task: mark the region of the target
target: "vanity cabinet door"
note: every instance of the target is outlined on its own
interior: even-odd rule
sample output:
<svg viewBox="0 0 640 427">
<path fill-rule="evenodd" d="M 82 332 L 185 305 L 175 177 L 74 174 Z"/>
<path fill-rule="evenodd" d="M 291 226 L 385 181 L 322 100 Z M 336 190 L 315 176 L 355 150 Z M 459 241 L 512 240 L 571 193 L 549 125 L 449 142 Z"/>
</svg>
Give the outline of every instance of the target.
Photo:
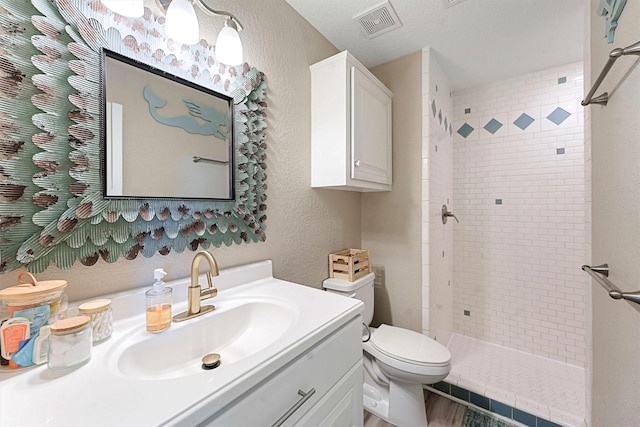
<svg viewBox="0 0 640 427">
<path fill-rule="evenodd" d="M 363 368 L 361 359 L 334 387 L 327 395 L 310 410 L 297 425 L 308 427 L 363 427 L 363 415 L 361 402 L 363 402 Z"/>
<path fill-rule="evenodd" d="M 342 412 L 354 411 L 362 416 L 362 371 L 361 316 L 358 316 L 333 334 L 325 338 L 309 350 L 287 364 L 277 372 L 247 392 L 244 396 L 204 421 L 199 425 L 214 426 L 271 426 L 285 414 L 290 413 L 282 425 L 286 426 L 301 425 L 300 420 L 320 403 L 334 400 L 333 394 L 341 391 L 343 395 L 337 399 L 345 408 Z M 348 391 L 336 386 L 347 387 L 343 378 L 353 374 L 351 386 L 354 386 L 353 381 L 359 381 L 360 399 L 344 399 Z M 326 406 L 321 406 L 328 415 L 332 408 Z M 346 414 L 335 414 L 336 420 L 342 419 Z M 298 392 L 309 395 L 305 397 Z M 295 410 L 289 411 L 297 406 Z"/>
</svg>

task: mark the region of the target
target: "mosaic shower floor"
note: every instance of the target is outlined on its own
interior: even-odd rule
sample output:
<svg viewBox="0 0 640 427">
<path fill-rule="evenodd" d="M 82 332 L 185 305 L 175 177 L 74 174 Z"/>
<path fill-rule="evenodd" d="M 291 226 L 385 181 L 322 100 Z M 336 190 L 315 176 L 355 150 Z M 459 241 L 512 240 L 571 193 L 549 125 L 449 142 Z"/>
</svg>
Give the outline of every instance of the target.
<svg viewBox="0 0 640 427">
<path fill-rule="evenodd" d="M 555 361 L 461 335 L 453 334 L 448 347 L 452 356 L 452 369 L 445 382 L 449 383 L 517 409 L 564 426 L 585 427 L 585 369 Z"/>
</svg>

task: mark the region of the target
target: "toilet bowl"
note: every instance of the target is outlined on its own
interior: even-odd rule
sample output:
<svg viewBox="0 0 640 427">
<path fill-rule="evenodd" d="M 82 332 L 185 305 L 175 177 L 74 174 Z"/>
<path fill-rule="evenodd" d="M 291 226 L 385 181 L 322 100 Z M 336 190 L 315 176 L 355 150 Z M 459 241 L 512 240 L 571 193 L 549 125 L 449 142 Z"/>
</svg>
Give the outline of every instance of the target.
<svg viewBox="0 0 640 427">
<path fill-rule="evenodd" d="M 364 408 L 369 412 L 397 426 L 404 427 L 427 426 L 426 411 L 422 384 L 432 384 L 441 381 L 448 375 L 451 365 L 451 355 L 446 347 L 427 336 L 402 328 L 382 324 L 377 328 L 369 328 L 371 334 L 363 343 L 364 385 Z M 373 317 L 374 291 L 373 284 L 375 276 L 373 272 L 353 282 L 336 279 L 328 279 L 323 282 L 323 286 L 327 291 L 362 300 L 365 306 L 363 322 L 369 325 Z"/>
</svg>

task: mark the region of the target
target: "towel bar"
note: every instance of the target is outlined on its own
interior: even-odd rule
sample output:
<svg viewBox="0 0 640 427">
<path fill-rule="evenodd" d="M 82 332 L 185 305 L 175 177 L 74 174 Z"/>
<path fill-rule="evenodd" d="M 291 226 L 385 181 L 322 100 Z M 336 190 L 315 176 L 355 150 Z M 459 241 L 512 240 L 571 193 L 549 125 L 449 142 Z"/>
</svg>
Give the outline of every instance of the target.
<svg viewBox="0 0 640 427">
<path fill-rule="evenodd" d="M 593 95 L 600 85 L 610 70 L 617 59 L 622 56 L 634 54 L 635 55 L 640 55 L 640 41 L 623 49 L 621 48 L 617 48 L 612 50 L 609 55 L 609 58 L 606 63 L 591 89 L 581 103 L 581 105 L 586 106 L 590 104 L 598 104 L 606 106 L 609 99 L 609 93 L 606 92 L 594 98 Z"/>
<path fill-rule="evenodd" d="M 609 274 L 609 268 L 607 263 L 597 266 L 584 265 L 581 267 L 583 271 L 587 272 L 590 276 L 605 288 L 608 292 L 610 297 L 614 299 L 623 299 L 640 304 L 640 291 L 630 292 L 622 292 L 607 278 Z"/>
</svg>

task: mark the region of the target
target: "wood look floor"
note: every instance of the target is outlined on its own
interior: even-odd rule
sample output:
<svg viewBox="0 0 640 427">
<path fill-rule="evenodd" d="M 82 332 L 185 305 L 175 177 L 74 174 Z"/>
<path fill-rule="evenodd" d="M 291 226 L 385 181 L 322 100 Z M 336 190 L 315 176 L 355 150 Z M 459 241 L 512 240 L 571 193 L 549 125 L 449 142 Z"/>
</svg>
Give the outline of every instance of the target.
<svg viewBox="0 0 640 427">
<path fill-rule="evenodd" d="M 467 407 L 439 395 L 425 391 L 425 397 L 427 409 L 427 419 L 430 427 L 462 427 Z M 383 420 L 365 411 L 364 422 L 364 427 L 394 427 L 394 425 Z"/>
</svg>

